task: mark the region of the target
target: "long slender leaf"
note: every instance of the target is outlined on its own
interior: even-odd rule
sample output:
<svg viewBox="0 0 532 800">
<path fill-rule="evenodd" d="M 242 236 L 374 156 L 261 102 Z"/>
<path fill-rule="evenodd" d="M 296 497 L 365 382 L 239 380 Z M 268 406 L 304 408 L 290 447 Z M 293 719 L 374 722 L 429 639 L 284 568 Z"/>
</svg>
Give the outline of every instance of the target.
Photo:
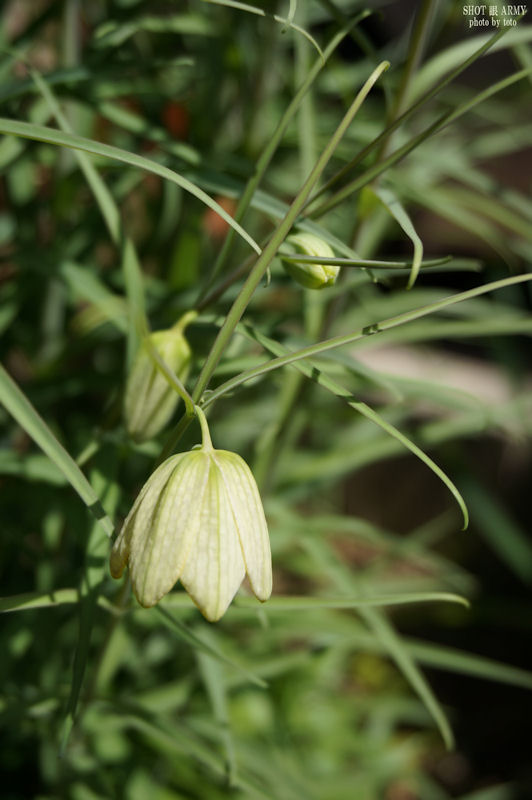
<svg viewBox="0 0 532 800">
<path fill-rule="evenodd" d="M 390 654 L 412 687 L 420 697 L 435 721 L 441 733 L 443 739 L 448 749 L 452 749 L 454 745 L 454 737 L 445 713 L 425 678 L 417 666 L 416 662 L 405 646 L 401 638 L 396 632 L 392 625 L 378 609 L 366 608 L 360 610 L 360 614 L 381 642 L 386 651 Z"/>
<path fill-rule="evenodd" d="M 293 15 L 291 11 L 286 19 L 276 14 L 270 14 L 261 8 L 247 3 L 240 2 L 237 0 L 203 0 L 203 2 L 224 6 L 238 10 L 265 17 L 270 17 L 275 21 L 281 24 L 287 28 L 291 28 L 305 37 L 323 58 L 322 51 L 313 37 L 305 30 L 292 21 Z"/>
<path fill-rule="evenodd" d="M 419 134 L 413 137 L 386 158 L 370 167 L 359 176 L 351 181 L 334 195 L 312 211 L 312 217 L 318 217 L 326 213 L 352 194 L 370 183 L 376 178 L 405 157 L 423 142 L 482 102 L 519 81 L 532 74 L 532 67 L 519 71 L 498 82 L 442 115 L 438 119 Z"/>
<path fill-rule="evenodd" d="M 417 278 L 422 261 L 424 249 L 423 244 L 413 225 L 409 216 L 399 200 L 391 190 L 385 187 L 380 186 L 375 189 L 376 194 L 407 235 L 412 241 L 414 252 L 407 289 L 411 289 Z"/>
<path fill-rule="evenodd" d="M 434 97 L 466 69 L 498 43 L 500 39 L 508 34 L 509 30 L 503 28 L 491 37 L 487 37 L 482 41 L 481 45 L 458 66 L 451 70 L 447 77 L 439 82 L 430 90 L 425 93 L 418 101 L 414 103 L 399 116 L 378 136 L 335 175 L 312 197 L 308 204 L 313 204 L 315 200 L 353 170 L 362 160 L 374 150 L 382 146 L 385 142 L 396 129 L 426 103 Z M 456 64 L 456 60 L 448 63 L 442 74 Z M 412 93 L 422 71 L 421 69 L 412 85 Z"/>
<path fill-rule="evenodd" d="M 348 405 L 383 429 L 387 434 L 398 441 L 427 465 L 447 487 L 460 507 L 463 516 L 464 530 L 468 525 L 468 513 L 466 505 L 458 489 L 445 473 L 425 452 L 365 403 L 354 398 L 352 392 L 348 390 L 321 372 L 312 361 L 308 360 L 307 362 L 297 362 L 293 365 L 308 378 L 314 381 L 338 397 L 346 401 Z M 286 351 L 285 347 L 255 331 L 250 334 L 268 350 L 279 357 Z"/>
<path fill-rule="evenodd" d="M 368 336 L 372 336 L 436 312 L 460 302 L 512 285 L 532 280 L 532 275 L 526 274 L 512 277 L 493 282 L 449 297 L 426 306 L 371 325 L 346 336 L 339 336 L 282 356 L 272 359 L 267 363 L 242 373 L 213 390 L 205 401 L 204 406 L 209 405 L 223 395 L 249 380 L 289 364 L 323 353 L 328 350 L 358 341 Z"/>
<path fill-rule="evenodd" d="M 99 156 L 119 161 L 152 173 L 157 175 L 176 184 L 208 206 L 239 234 L 259 255 L 262 250 L 254 240 L 221 206 L 202 190 L 178 173 L 154 161 L 116 147 L 47 127 L 4 118 L 0 118 L 0 132 L 51 144 L 79 150 Z"/>
<path fill-rule="evenodd" d="M 205 362 L 196 383 L 192 396 L 196 403 L 200 400 L 221 357 L 232 335 L 234 330 L 258 286 L 266 273 L 279 248 L 292 228 L 312 190 L 320 178 L 326 166 L 349 127 L 377 81 L 389 67 L 389 62 L 383 61 L 371 74 L 357 94 L 336 130 L 330 138 L 309 176 L 301 188 L 281 222 L 257 260 L 238 296 L 231 307 Z"/>
<path fill-rule="evenodd" d="M 245 668 L 241 666 L 223 654 L 218 648 L 213 646 L 198 635 L 183 623 L 170 614 L 164 607 L 159 605 L 155 607 L 155 611 L 163 623 L 173 631 L 177 636 L 185 641 L 193 647 L 205 653 L 209 656 L 217 660 L 234 668 L 247 677 L 248 680 L 262 688 L 266 686 L 264 681 Z"/>
<path fill-rule="evenodd" d="M 456 594 L 441 592 L 420 592 L 370 597 L 340 597 L 332 598 L 324 596 L 310 597 L 291 596 L 285 597 L 273 596 L 263 608 L 266 613 L 302 611 L 310 611 L 321 608 L 340 609 L 392 606 L 406 604 L 430 602 L 446 602 L 457 603 L 468 607 L 468 600 Z M 240 596 L 235 599 L 235 608 L 249 608 L 256 609 L 256 600 Z"/>
<path fill-rule="evenodd" d="M 249 206 L 252 202 L 259 186 L 274 155 L 291 121 L 297 113 L 319 73 L 345 36 L 346 28 L 335 35 L 320 57 L 308 72 L 300 87 L 284 113 L 275 130 L 258 159 L 255 168 L 240 197 L 234 217 L 237 222 L 241 222 Z M 211 283 L 222 269 L 228 256 L 234 236 L 234 230 L 230 230 L 218 255 L 210 277 Z M 366 15 L 361 13 L 349 28 Z"/>
<path fill-rule="evenodd" d="M 220 728 L 220 736 L 223 742 L 226 756 L 227 779 L 229 786 L 234 786 L 238 778 L 238 774 L 234 743 L 230 725 L 225 681 L 218 662 L 203 652 L 197 651 L 197 658 L 201 673 L 213 710 L 213 715 Z"/>
<path fill-rule="evenodd" d="M 110 538 L 113 534 L 114 528 L 111 520 L 103 508 L 100 500 L 89 482 L 76 463 L 60 443 L 24 394 L 15 383 L 0 363 L 0 401 L 21 426 L 55 464 L 61 471 Z"/>
</svg>

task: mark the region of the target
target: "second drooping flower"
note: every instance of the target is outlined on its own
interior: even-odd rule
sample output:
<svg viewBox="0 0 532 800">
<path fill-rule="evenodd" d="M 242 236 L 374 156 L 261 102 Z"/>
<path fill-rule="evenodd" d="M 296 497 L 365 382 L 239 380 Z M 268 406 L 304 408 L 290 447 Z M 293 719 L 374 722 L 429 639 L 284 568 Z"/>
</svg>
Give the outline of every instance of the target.
<svg viewBox="0 0 532 800">
<path fill-rule="evenodd" d="M 171 371 L 173 371 L 181 382 L 185 382 L 188 375 L 191 358 L 191 351 L 184 334 L 185 328 L 196 316 L 196 312 L 192 311 L 186 314 L 171 328 L 150 333 L 140 347 L 128 378 L 124 398 L 124 417 L 129 435 L 137 441 L 145 441 L 157 435 L 171 419 L 179 401 L 179 396 L 166 377 L 158 369 L 150 351 L 151 347 Z"/>
</svg>

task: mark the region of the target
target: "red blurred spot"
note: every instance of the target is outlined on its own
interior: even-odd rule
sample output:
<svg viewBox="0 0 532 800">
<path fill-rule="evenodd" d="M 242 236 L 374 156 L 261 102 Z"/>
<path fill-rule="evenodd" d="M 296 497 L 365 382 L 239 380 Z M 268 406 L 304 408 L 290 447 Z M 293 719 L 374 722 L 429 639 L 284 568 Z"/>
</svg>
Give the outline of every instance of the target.
<svg viewBox="0 0 532 800">
<path fill-rule="evenodd" d="M 229 225 L 218 213 L 209 208 L 205 212 L 203 220 L 203 226 L 208 235 L 215 239 L 220 239 L 224 237 L 228 231 Z M 236 200 L 223 196 L 218 196 L 215 199 L 219 204 L 230 216 L 234 216 L 236 208 Z"/>
<path fill-rule="evenodd" d="M 174 101 L 170 101 L 164 106 L 162 114 L 163 123 L 166 129 L 174 138 L 182 140 L 187 137 L 189 126 L 189 115 L 187 109 L 181 104 Z"/>
</svg>

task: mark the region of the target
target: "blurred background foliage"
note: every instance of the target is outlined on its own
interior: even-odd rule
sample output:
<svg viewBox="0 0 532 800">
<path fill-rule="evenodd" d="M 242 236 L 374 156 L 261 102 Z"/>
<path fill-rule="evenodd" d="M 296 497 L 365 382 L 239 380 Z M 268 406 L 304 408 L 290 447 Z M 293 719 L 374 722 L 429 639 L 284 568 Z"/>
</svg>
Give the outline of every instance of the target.
<svg viewBox="0 0 532 800">
<path fill-rule="evenodd" d="M 178 587 L 163 604 L 163 613 L 142 610 L 108 574 L 108 540 L 57 468 L 4 409 L 0 409 L 0 474 L 2 611 L 1 708 L 3 798 L 202 800 L 233 797 L 285 800 L 504 800 L 531 797 L 532 676 L 529 650 L 532 570 L 530 527 L 531 429 L 530 288 L 524 282 L 318 356 L 312 364 L 424 448 L 457 484 L 471 512 L 471 529 L 462 533 L 459 513 L 442 482 L 396 440 L 328 391 L 287 368 L 248 382 L 213 404 L 210 419 L 215 446 L 237 451 L 252 465 L 263 492 L 274 556 L 274 599 L 261 608 L 241 599 L 215 627 L 205 622 Z M 266 16 L 224 4 L 155 0 L 7 0 L 0 14 L 0 114 L 6 118 L 60 128 L 54 97 L 74 133 L 167 165 L 206 191 L 231 214 L 295 92 L 337 30 L 367 8 L 356 0 L 259 3 Z M 532 255 L 530 71 L 532 29 L 523 18 L 457 78 L 439 91 L 310 206 L 311 217 L 341 256 L 406 262 L 402 271 L 345 269 L 336 286 L 318 294 L 302 290 L 274 259 L 269 280 L 259 287 L 244 318 L 251 327 L 234 336 L 217 368 L 210 389 L 270 357 L 253 337 L 255 330 L 292 350 L 331 335 L 346 334 L 487 282 L 527 271 Z M 89 479 L 110 517 L 119 526 L 167 440 L 165 435 L 140 446 L 128 440 L 121 419 L 122 392 L 131 352 L 131 276 L 73 151 L 33 139 L 5 135 L 0 143 L 0 352 L 6 369 Z M 471 25 L 462 3 L 375 2 L 335 49 L 287 129 L 242 224 L 259 243 L 269 236 L 364 81 L 383 58 L 392 62 L 333 155 L 323 181 L 329 180 L 392 121 L 459 66 L 496 31 Z M 212 209 L 157 175 L 97 154 L 92 160 L 120 210 L 121 236 L 132 240 L 140 261 L 150 328 L 163 329 L 199 302 L 201 314 L 186 332 L 193 350 L 192 387 L 241 282 L 234 278 L 209 301 L 209 292 L 234 273 L 249 270 L 249 246 L 236 237 L 216 279 L 210 279 L 229 227 Z M 428 258 L 454 256 L 447 265 L 422 271 L 413 289 L 406 291 L 414 240 L 374 185 L 318 210 L 342 186 L 428 128 L 435 120 L 522 69 L 523 77 L 490 96 L 385 171 L 382 185 L 412 222 Z M 445 603 L 404 605 L 409 594 L 455 592 L 471 600 L 471 609 Z M 455 731 L 456 748 L 447 752 L 434 721 L 449 739 L 445 716 Z M 195 424 L 178 445 L 183 450 L 199 439 Z M 369 604 L 381 598 L 390 599 L 389 609 Z"/>
</svg>

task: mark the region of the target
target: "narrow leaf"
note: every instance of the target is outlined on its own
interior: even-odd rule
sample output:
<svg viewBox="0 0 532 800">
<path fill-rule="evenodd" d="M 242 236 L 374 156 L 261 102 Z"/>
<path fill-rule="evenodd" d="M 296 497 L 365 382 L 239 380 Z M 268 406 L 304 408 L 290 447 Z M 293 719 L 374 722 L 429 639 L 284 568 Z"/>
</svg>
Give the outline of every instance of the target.
<svg viewBox="0 0 532 800">
<path fill-rule="evenodd" d="M 19 424 L 57 466 L 81 498 L 94 517 L 102 526 L 109 537 L 113 534 L 114 528 L 111 520 L 103 508 L 99 499 L 89 482 L 76 463 L 60 443 L 24 394 L 15 383 L 0 363 L 0 401 Z"/>
<path fill-rule="evenodd" d="M 198 649 L 217 660 L 232 667 L 248 678 L 253 683 L 262 688 L 266 687 L 267 684 L 262 680 L 246 669 L 227 657 L 219 650 L 200 637 L 189 628 L 173 616 L 164 608 L 160 605 L 154 607 L 153 613 L 157 613 L 163 623 L 175 633 L 180 638 L 187 642 L 194 650 Z"/>
<path fill-rule="evenodd" d="M 442 708 L 429 685 L 412 656 L 408 651 L 392 625 L 383 614 L 376 609 L 366 608 L 359 611 L 362 617 L 373 631 L 385 649 L 393 659 L 414 690 L 420 697 L 436 723 L 448 749 L 452 749 L 454 745 L 454 738 L 450 725 Z"/>
<path fill-rule="evenodd" d="M 321 372 L 310 359 L 305 363 L 298 362 L 292 365 L 309 378 L 319 384 L 339 398 L 344 399 L 348 405 L 373 422 L 398 441 L 427 465 L 447 487 L 460 507 L 463 517 L 463 529 L 467 528 L 469 519 L 467 508 L 459 491 L 455 485 L 445 473 L 428 455 L 390 423 L 366 404 L 354 398 L 352 392 L 348 390 Z M 287 351 L 283 346 L 254 330 L 251 335 L 268 350 L 278 356 Z"/>
<path fill-rule="evenodd" d="M 414 251 L 410 275 L 407 286 L 407 290 L 412 288 L 418 275 L 423 256 L 423 244 L 412 223 L 409 216 L 397 197 L 390 189 L 382 187 L 376 187 L 375 192 L 384 205 L 401 227 L 412 242 Z"/>
<path fill-rule="evenodd" d="M 372 336 L 434 313 L 463 301 L 512 285 L 532 280 L 532 274 L 522 274 L 483 285 L 448 297 L 417 309 L 409 311 L 383 321 L 374 323 L 345 336 L 338 336 L 273 359 L 253 369 L 246 371 L 224 383 L 211 392 L 203 406 L 207 406 L 226 393 L 245 382 L 271 371 L 303 359 L 315 356 L 328 350 L 358 341 L 368 336 Z"/>
<path fill-rule="evenodd" d="M 468 607 L 468 601 L 459 595 L 443 592 L 412 592 L 379 596 L 349 597 L 342 596 L 336 598 L 317 596 L 318 597 L 288 596 L 284 597 L 276 596 L 271 597 L 263 608 L 266 613 L 271 613 L 291 611 L 309 611 L 322 608 L 335 609 L 354 609 L 372 607 L 381 607 L 429 602 L 445 602 L 456 603 Z M 253 597 L 237 596 L 234 602 L 235 608 L 250 609 L 256 610 L 257 604 Z"/>
<path fill-rule="evenodd" d="M 275 21 L 287 28 L 291 28 L 305 37 L 323 58 L 322 51 L 313 37 L 305 30 L 296 24 L 292 22 L 293 15 L 290 11 L 288 18 L 281 17 L 275 14 L 270 14 L 263 9 L 237 0 L 203 0 L 203 2 L 224 6 L 264 17 L 270 17 Z"/>
<path fill-rule="evenodd" d="M 259 246 L 251 236 L 213 199 L 189 180 L 178 173 L 152 160 L 116 147 L 47 127 L 0 117 L 0 132 L 47 143 L 53 145 L 66 147 L 76 150 L 80 150 L 99 156 L 116 160 L 155 174 L 176 184 L 194 196 L 214 211 L 244 239 L 260 255 L 261 250 Z"/>
</svg>

